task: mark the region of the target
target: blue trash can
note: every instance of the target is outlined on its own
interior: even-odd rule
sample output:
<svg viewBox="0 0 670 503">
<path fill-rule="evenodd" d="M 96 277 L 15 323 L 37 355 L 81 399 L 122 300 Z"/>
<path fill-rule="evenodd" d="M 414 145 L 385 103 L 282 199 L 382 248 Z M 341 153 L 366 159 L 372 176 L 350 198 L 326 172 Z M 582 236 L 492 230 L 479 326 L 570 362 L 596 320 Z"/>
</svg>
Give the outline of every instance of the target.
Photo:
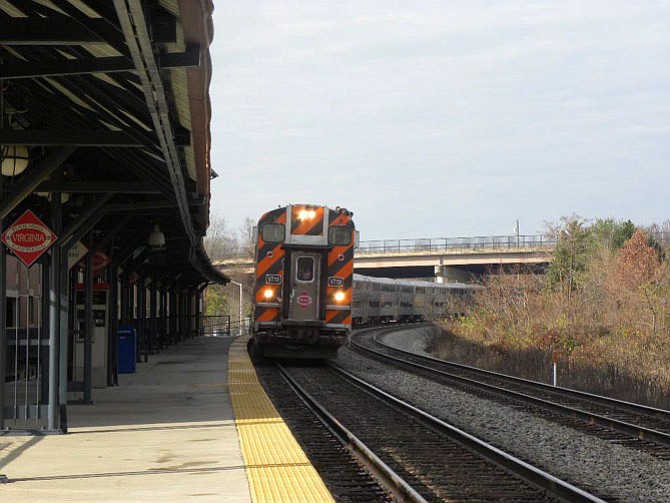
<svg viewBox="0 0 670 503">
<path fill-rule="evenodd" d="M 118 328 L 118 373 L 136 373 L 136 328 L 123 326 Z"/>
</svg>

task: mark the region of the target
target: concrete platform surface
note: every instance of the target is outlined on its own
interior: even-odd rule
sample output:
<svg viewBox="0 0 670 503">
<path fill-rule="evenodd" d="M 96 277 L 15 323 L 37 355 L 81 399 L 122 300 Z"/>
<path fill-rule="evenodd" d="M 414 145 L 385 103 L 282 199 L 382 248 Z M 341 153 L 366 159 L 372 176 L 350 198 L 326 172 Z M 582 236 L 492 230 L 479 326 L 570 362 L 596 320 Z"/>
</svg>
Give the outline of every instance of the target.
<svg viewBox="0 0 670 503">
<path fill-rule="evenodd" d="M 227 385 L 227 353 L 232 339 L 205 337 L 186 341 L 151 356 L 148 363 L 138 364 L 137 374 L 121 374 L 119 387 L 93 390 L 94 405 L 68 405 L 69 434 L 61 435 L 0 437 L 0 473 L 8 478 L 8 483 L 0 484 L 0 501 L 22 502 L 111 501 L 125 502 L 140 501 L 180 502 L 184 501 L 251 502 Z"/>
</svg>

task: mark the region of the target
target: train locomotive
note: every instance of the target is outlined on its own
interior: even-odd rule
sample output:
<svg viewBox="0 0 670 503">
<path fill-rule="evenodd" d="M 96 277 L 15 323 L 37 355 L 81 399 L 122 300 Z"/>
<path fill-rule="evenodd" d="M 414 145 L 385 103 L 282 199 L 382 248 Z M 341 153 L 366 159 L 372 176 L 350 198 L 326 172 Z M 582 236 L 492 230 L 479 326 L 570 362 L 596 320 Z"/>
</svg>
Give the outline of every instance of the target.
<svg viewBox="0 0 670 503">
<path fill-rule="evenodd" d="M 325 206 L 300 204 L 280 207 L 261 216 L 255 231 L 255 267 L 253 336 L 250 341 L 250 349 L 254 355 L 281 358 L 327 359 L 336 357 L 338 348 L 345 342 L 353 325 L 419 321 L 457 313 L 463 301 L 467 302 L 472 292 L 480 286 L 457 283 L 436 283 L 425 281 L 366 277 L 353 272 L 354 249 L 358 239 L 351 212 L 339 207 L 332 209 Z"/>
<path fill-rule="evenodd" d="M 353 253 L 357 236 L 351 212 L 338 206 L 334 209 L 322 205 L 295 204 L 269 211 L 261 217 L 255 230 L 255 268 L 253 336 L 251 340 L 252 353 L 266 357 L 334 358 L 350 331 L 352 322 Z"/>
</svg>

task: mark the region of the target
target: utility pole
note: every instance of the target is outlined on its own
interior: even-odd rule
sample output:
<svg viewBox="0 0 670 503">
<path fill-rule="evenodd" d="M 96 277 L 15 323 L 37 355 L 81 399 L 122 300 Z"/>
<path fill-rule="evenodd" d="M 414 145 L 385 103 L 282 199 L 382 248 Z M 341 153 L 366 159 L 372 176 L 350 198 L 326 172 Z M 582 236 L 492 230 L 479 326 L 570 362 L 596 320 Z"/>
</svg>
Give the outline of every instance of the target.
<svg viewBox="0 0 670 503">
<path fill-rule="evenodd" d="M 243 293 L 242 284 L 238 282 L 231 280 L 231 283 L 238 286 L 239 290 L 239 334 L 241 337 L 243 330 Z"/>
<path fill-rule="evenodd" d="M 518 249 L 520 245 L 520 228 L 519 221 L 517 218 L 514 230 L 516 235 L 517 247 Z"/>
</svg>

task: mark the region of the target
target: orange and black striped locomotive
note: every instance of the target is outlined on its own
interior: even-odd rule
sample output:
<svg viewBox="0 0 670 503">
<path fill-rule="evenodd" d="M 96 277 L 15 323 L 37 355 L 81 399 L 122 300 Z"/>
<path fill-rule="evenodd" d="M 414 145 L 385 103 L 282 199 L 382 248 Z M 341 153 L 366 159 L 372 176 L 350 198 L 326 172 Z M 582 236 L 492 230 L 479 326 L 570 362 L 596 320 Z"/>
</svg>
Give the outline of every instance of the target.
<svg viewBox="0 0 670 503">
<path fill-rule="evenodd" d="M 318 205 L 294 204 L 273 210 L 260 217 L 256 231 L 253 343 L 254 353 L 269 357 L 310 358 L 334 358 L 350 331 L 352 320 L 351 305 L 352 299 L 354 246 L 357 237 L 351 211 L 338 207 L 334 209 Z"/>
</svg>

